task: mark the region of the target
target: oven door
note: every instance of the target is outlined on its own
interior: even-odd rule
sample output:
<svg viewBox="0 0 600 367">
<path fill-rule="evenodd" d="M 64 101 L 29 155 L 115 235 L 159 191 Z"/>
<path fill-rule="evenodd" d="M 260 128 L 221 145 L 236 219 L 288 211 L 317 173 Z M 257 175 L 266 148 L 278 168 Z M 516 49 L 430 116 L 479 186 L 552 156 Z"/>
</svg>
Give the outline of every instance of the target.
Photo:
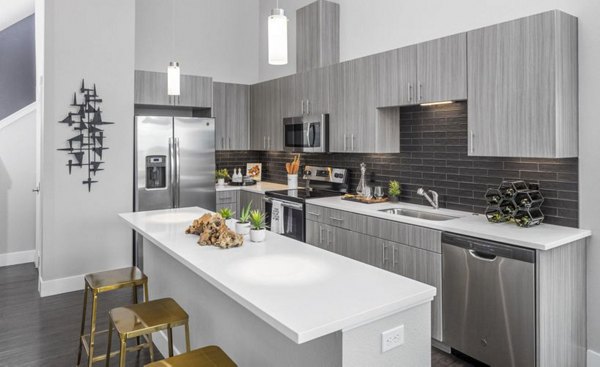
<svg viewBox="0 0 600 367">
<path fill-rule="evenodd" d="M 281 202 L 283 214 L 280 216 L 282 221 L 283 229 L 280 234 L 297 240 L 303 242 L 305 241 L 305 219 L 304 204 L 288 201 L 281 200 L 269 197 L 264 197 L 267 229 L 275 232 L 271 225 L 271 216 L 273 204 L 272 204 L 274 200 Z"/>
</svg>

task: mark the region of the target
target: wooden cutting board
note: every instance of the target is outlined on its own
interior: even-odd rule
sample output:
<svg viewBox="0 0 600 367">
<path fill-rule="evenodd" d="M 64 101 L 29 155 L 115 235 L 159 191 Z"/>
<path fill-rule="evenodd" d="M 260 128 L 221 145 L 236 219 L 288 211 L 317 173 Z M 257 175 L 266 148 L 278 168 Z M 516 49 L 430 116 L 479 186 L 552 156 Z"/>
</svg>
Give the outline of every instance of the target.
<svg viewBox="0 0 600 367">
<path fill-rule="evenodd" d="M 356 196 L 358 197 L 342 197 L 342 201 L 343 200 L 358 202 L 366 204 L 370 204 L 381 203 L 389 201 L 389 197 L 375 198 L 371 198 L 369 199 L 365 197 L 360 197 Z"/>
</svg>

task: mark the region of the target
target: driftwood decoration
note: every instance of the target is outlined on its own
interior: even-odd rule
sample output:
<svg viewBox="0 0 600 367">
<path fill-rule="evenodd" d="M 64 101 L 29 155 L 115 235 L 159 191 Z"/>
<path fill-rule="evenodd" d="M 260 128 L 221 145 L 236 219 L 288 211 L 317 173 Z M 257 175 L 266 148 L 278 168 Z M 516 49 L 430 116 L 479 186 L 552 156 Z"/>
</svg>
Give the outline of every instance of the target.
<svg viewBox="0 0 600 367">
<path fill-rule="evenodd" d="M 194 220 L 193 224 L 187 228 L 186 233 L 198 235 L 200 236 L 198 243 L 203 246 L 207 245 L 211 245 L 223 248 L 240 247 L 243 243 L 243 236 L 236 233 L 227 227 L 223 218 L 218 214 L 213 214 L 207 213 L 198 219 Z"/>
</svg>

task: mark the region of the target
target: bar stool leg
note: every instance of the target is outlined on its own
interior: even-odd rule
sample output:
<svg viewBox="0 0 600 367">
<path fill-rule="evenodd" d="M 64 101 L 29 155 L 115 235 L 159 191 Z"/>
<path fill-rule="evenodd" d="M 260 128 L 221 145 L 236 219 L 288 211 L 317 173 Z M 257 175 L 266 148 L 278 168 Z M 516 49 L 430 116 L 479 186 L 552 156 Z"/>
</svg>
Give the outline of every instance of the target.
<svg viewBox="0 0 600 367">
<path fill-rule="evenodd" d="M 112 338 L 112 332 L 113 326 L 112 328 L 112 323 L 109 319 L 108 332 L 107 346 L 106 361 L 106 367 L 109 367 L 111 350 Z"/>
<path fill-rule="evenodd" d="M 120 361 L 119 366 L 121 367 L 125 367 L 126 357 L 126 340 L 122 335 L 120 338 Z"/>
<path fill-rule="evenodd" d="M 154 360 L 154 351 L 152 338 L 152 334 L 148 334 L 147 338 L 148 338 L 149 348 L 150 358 L 152 363 Z M 148 284 L 147 279 L 143 284 L 144 298 L 144 302 L 148 302 L 149 301 L 148 290 Z"/>
<path fill-rule="evenodd" d="M 82 339 L 84 334 L 85 328 L 86 312 L 87 302 L 88 288 L 87 283 L 86 283 L 84 291 L 83 310 L 80 335 L 79 342 L 79 347 L 77 361 L 77 366 L 79 367 L 81 363 L 81 359 L 83 346 L 83 342 Z"/>
<path fill-rule="evenodd" d="M 189 329 L 189 325 L 187 321 L 184 326 L 185 328 L 185 334 L 186 348 L 186 352 L 190 352 L 190 340 Z"/>
<path fill-rule="evenodd" d="M 88 362 L 88 367 L 92 367 L 93 363 L 94 353 L 94 349 L 96 326 L 96 322 L 97 304 L 98 294 L 96 291 L 92 291 L 93 295 L 92 304 L 92 314 L 91 323 L 90 340 Z"/>
<path fill-rule="evenodd" d="M 169 326 L 167 330 L 168 332 L 168 344 L 169 342 L 168 349 L 169 357 L 173 357 L 173 341 L 172 328 L 170 327 Z"/>
<path fill-rule="evenodd" d="M 133 296 L 132 294 L 133 300 L 133 304 L 137 304 L 138 302 L 138 292 L 137 285 L 135 285 L 131 288 L 133 288 Z M 140 344 L 140 336 L 136 337 L 136 342 L 139 347 Z M 137 351 L 138 356 L 139 355 L 141 351 L 141 349 Z"/>
</svg>

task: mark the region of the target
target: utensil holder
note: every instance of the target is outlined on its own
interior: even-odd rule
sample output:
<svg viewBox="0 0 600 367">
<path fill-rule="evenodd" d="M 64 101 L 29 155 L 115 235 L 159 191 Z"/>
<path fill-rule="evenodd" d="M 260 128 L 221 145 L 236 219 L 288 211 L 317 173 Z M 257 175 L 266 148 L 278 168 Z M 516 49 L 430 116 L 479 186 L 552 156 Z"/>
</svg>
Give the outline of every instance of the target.
<svg viewBox="0 0 600 367">
<path fill-rule="evenodd" d="M 288 189 L 297 189 L 298 187 L 298 175 L 296 174 L 288 174 L 287 179 L 288 185 Z"/>
</svg>

